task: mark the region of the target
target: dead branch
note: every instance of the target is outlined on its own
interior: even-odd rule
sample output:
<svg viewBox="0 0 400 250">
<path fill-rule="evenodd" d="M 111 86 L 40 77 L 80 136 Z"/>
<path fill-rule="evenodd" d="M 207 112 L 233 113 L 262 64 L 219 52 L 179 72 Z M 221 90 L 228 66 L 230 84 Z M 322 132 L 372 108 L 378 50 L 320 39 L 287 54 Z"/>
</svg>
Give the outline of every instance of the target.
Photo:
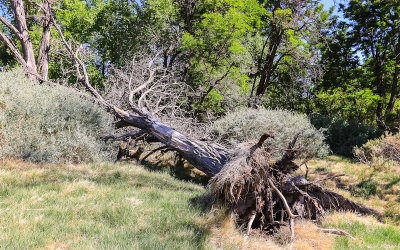
<svg viewBox="0 0 400 250">
<path fill-rule="evenodd" d="M 123 140 L 127 138 L 133 138 L 133 139 L 138 137 L 146 133 L 148 131 L 144 130 L 140 130 L 138 131 L 134 131 L 126 133 L 119 135 L 111 135 L 113 134 L 101 135 L 100 137 L 106 140 L 111 139 L 115 141 L 119 141 Z"/>
<path fill-rule="evenodd" d="M 339 174 L 331 176 L 330 176 L 318 179 L 314 181 L 310 182 L 310 184 L 313 184 L 327 180 L 337 178 L 343 176 L 345 176 L 345 174 Z"/>
<path fill-rule="evenodd" d="M 142 162 L 148 158 L 150 156 L 156 152 L 161 150 L 166 149 L 169 147 L 167 146 L 163 146 L 159 147 L 153 150 L 144 157 L 141 159 L 141 163 Z"/>
<path fill-rule="evenodd" d="M 330 229 L 318 228 L 316 229 L 324 233 L 333 234 L 337 235 L 346 236 L 353 240 L 357 240 L 355 238 L 348 233 L 342 230 L 338 229 Z"/>
</svg>

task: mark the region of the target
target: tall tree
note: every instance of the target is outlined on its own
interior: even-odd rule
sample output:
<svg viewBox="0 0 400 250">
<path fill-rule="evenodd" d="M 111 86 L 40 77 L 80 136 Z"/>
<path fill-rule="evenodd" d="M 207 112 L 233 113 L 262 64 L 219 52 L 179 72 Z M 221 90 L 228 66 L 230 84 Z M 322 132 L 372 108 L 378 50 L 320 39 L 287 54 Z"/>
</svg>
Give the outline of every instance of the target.
<svg viewBox="0 0 400 250">
<path fill-rule="evenodd" d="M 389 129 L 384 120 L 384 111 L 387 91 L 387 87 L 386 83 L 390 77 L 387 65 L 390 63 L 391 53 L 395 53 L 397 45 L 399 28 L 399 16 L 398 12 L 399 1 L 371 0 L 351 0 L 347 7 L 342 6 L 346 17 L 351 21 L 352 37 L 354 44 L 358 50 L 362 51 L 365 57 L 365 65 L 370 67 L 370 69 L 373 74 L 374 87 L 376 94 L 380 96 L 376 109 L 376 122 L 380 128 L 384 130 Z M 397 81 L 398 76 L 394 72 L 391 91 L 391 96 L 387 107 L 387 111 L 392 111 L 395 103 L 395 97 L 397 94 Z"/>
<path fill-rule="evenodd" d="M 262 19 L 263 23 L 260 32 L 264 38 L 261 49 L 256 56 L 257 68 L 258 68 L 253 80 L 253 87 L 250 98 L 254 104 L 259 104 L 267 89 L 277 76 L 276 71 L 279 66 L 289 62 L 284 60 L 289 57 L 298 62 L 305 58 L 299 55 L 310 55 L 309 47 L 319 34 L 324 22 L 327 20 L 327 13 L 322 10 L 322 6 L 316 1 L 309 0 L 305 1 L 295 0 L 275 0 L 271 1 L 260 1 L 266 12 Z M 310 65 L 312 56 L 306 59 Z M 258 85 L 256 83 L 259 76 Z"/>
</svg>

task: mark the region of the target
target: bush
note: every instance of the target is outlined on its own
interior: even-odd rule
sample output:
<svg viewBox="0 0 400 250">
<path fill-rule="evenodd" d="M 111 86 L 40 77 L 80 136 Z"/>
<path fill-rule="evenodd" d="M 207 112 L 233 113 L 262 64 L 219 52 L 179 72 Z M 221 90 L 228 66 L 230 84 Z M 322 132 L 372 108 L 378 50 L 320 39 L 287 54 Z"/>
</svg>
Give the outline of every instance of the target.
<svg viewBox="0 0 400 250">
<path fill-rule="evenodd" d="M 211 134 L 220 139 L 222 143 L 232 146 L 245 141 L 254 140 L 258 140 L 262 134 L 269 133 L 275 136 L 275 140 L 269 138 L 266 142 L 268 146 L 278 149 L 275 156 L 280 156 L 287 147 L 290 141 L 297 135 L 299 136 L 298 145 L 302 145 L 304 148 L 300 157 L 309 158 L 309 157 L 318 156 L 320 157 L 328 154 L 328 146 L 323 142 L 324 138 L 322 130 L 318 130 L 313 127 L 306 115 L 300 114 L 296 114 L 292 112 L 284 110 L 272 110 L 262 108 L 258 109 L 242 109 L 228 114 L 224 117 L 214 122 L 211 132 Z"/>
<path fill-rule="evenodd" d="M 324 132 L 326 139 L 325 141 L 329 146 L 332 152 L 332 153 L 348 157 L 352 157 L 353 148 L 356 146 L 360 146 L 365 143 L 370 139 L 376 138 L 380 136 L 380 133 L 377 127 L 372 126 L 368 126 L 360 124 L 354 121 L 349 121 L 343 118 L 335 117 L 331 117 L 320 115 L 315 115 L 310 118 L 311 123 L 318 129 L 323 128 L 327 128 Z"/>
<path fill-rule="evenodd" d="M 102 161 L 110 158 L 113 154 L 110 145 L 99 139 L 99 134 L 111 132 L 113 127 L 111 117 L 99 107 L 87 100 L 82 99 L 67 88 L 60 86 L 52 87 L 34 83 L 23 77 L 24 73 L 20 70 L 14 70 L 9 72 L 0 73 L 0 157 L 16 157 L 33 162 L 72 163 Z"/>
<path fill-rule="evenodd" d="M 355 157 L 357 157 L 361 162 L 372 165 L 376 166 L 377 165 L 382 165 L 389 164 L 396 165 L 400 164 L 400 135 L 399 133 L 395 135 L 385 135 L 378 139 L 370 140 L 366 143 L 360 147 L 355 147 L 353 151 Z"/>
</svg>

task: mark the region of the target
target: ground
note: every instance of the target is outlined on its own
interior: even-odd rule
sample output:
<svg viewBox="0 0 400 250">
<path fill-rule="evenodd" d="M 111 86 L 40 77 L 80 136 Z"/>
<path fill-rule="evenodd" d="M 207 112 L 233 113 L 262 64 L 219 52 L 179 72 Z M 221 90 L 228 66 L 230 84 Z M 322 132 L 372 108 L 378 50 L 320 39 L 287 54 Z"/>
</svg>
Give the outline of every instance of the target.
<svg viewBox="0 0 400 250">
<path fill-rule="evenodd" d="M 349 213 L 332 213 L 317 222 L 296 221 L 296 241 L 288 243 L 288 231 L 285 227 L 273 237 L 267 237 L 255 231 L 247 238 L 236 227 L 225 209 L 211 206 L 203 179 L 184 177 L 168 169 L 128 162 L 79 165 L 44 165 L 30 164 L 16 160 L 8 160 L 0 162 L 0 247 L 7 249 L 186 249 L 328 249 L 334 248 L 339 249 L 400 249 L 400 232 L 396 218 L 398 212 L 399 176 L 397 168 L 375 170 L 368 166 L 355 163 L 343 158 L 331 156 L 323 160 L 314 160 L 308 163 L 310 179 L 314 179 L 333 174 L 346 173 L 345 177 L 326 182 L 327 186 L 346 196 L 374 207 L 387 216 L 385 220 L 380 222 L 373 217 L 364 217 Z M 355 241 L 343 236 L 332 236 L 316 231 L 317 227 L 344 229 L 355 237 Z M 303 166 L 301 172 L 306 173 Z"/>
</svg>

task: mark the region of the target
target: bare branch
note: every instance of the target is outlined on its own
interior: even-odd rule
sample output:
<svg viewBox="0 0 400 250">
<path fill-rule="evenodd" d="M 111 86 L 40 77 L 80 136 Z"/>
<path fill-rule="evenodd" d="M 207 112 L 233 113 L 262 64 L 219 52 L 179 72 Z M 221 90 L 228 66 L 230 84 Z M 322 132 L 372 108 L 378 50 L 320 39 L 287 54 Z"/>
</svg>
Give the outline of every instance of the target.
<svg viewBox="0 0 400 250">
<path fill-rule="evenodd" d="M 102 135 L 101 138 L 106 139 L 104 140 L 111 139 L 115 141 L 119 141 L 123 140 L 127 138 L 136 138 L 144 134 L 149 131 L 144 130 L 140 130 L 138 131 L 134 131 L 119 135 L 111 135 L 113 134 L 106 135 Z"/>
<path fill-rule="evenodd" d="M 330 229 L 318 228 L 316 229 L 324 233 L 333 234 L 344 236 L 346 236 L 353 240 L 357 240 L 355 238 L 345 231 L 338 229 Z"/>
<path fill-rule="evenodd" d="M 52 16 L 51 20 L 58 33 L 59 34 L 62 41 L 70 54 L 83 70 L 83 76 L 84 78 L 82 82 L 90 93 L 94 96 L 100 101 L 106 104 L 105 100 L 103 98 L 93 87 L 90 83 L 89 80 L 85 65 L 79 58 L 70 45 L 66 40 L 64 35 L 60 27 L 56 22 Z"/>
<path fill-rule="evenodd" d="M 28 68 L 28 67 L 23 57 L 16 47 L 15 46 L 8 38 L 4 33 L 0 32 L 0 40 L 2 40 L 20 64 L 26 69 Z"/>
<path fill-rule="evenodd" d="M 310 182 L 310 184 L 314 184 L 319 182 L 331 179 L 343 176 L 345 176 L 345 174 L 338 174 L 336 175 L 335 175 L 319 179 L 316 180 L 312 182 Z"/>
<path fill-rule="evenodd" d="M 19 30 L 6 19 L 2 16 L 0 16 L 0 21 L 14 33 L 18 38 L 18 39 L 22 40 L 23 38 L 23 37 Z"/>
<path fill-rule="evenodd" d="M 159 147 L 153 150 L 144 157 L 141 161 L 142 162 L 148 158 L 150 156 L 156 152 L 161 150 L 166 149 L 169 147 L 165 145 L 160 147 Z"/>
</svg>

